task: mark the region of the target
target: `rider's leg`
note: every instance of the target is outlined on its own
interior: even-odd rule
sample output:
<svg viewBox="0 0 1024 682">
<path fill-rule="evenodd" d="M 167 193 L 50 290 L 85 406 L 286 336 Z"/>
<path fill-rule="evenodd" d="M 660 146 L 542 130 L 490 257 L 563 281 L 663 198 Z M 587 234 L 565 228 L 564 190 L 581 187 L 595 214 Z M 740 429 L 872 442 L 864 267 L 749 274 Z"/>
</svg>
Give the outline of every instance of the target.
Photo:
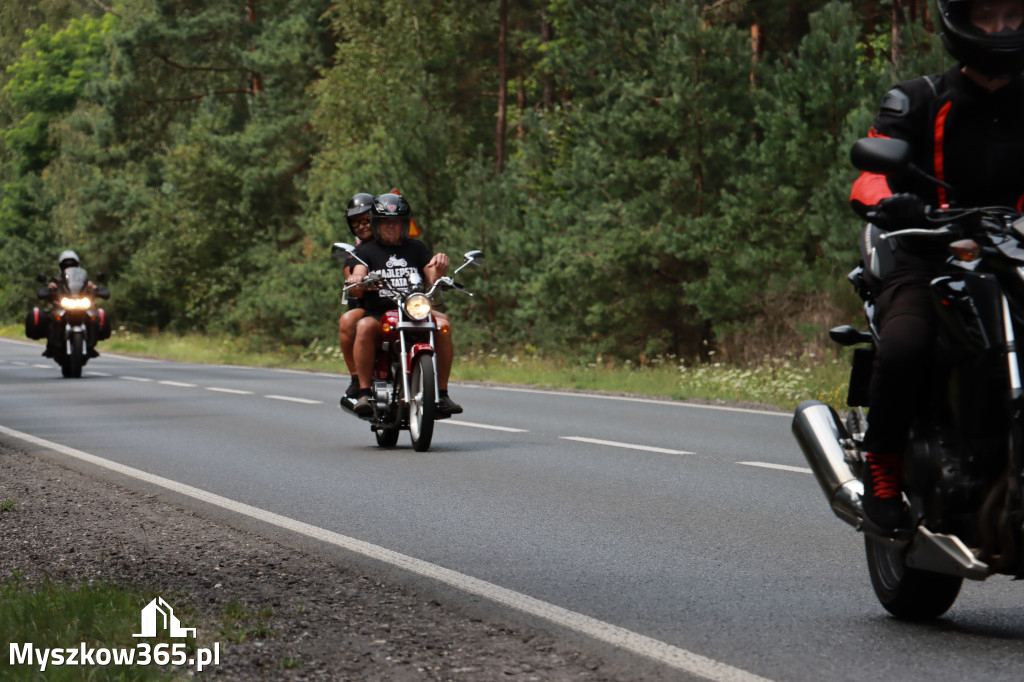
<svg viewBox="0 0 1024 682">
<path fill-rule="evenodd" d="M 435 313 L 439 330 L 435 336 L 435 343 L 437 355 L 438 383 L 439 390 L 446 392 L 453 362 L 454 350 L 452 336 L 449 319 L 443 313 Z M 448 332 L 442 332 L 445 328 Z"/>
<path fill-rule="evenodd" d="M 379 345 L 381 332 L 379 320 L 372 316 L 365 316 L 357 322 L 353 353 L 355 368 L 359 378 L 360 391 L 367 390 L 371 388 L 376 351 Z"/>
<path fill-rule="evenodd" d="M 903 473 L 902 461 L 915 411 L 921 407 L 928 395 L 928 372 L 932 340 L 935 333 L 935 320 L 927 278 L 905 278 L 902 282 L 884 289 L 878 300 L 878 319 L 881 340 L 877 349 L 870 391 L 869 427 L 865 437 L 866 463 L 864 475 L 865 492 L 863 504 L 866 515 L 877 525 L 887 528 L 900 527 L 906 520 L 902 497 Z"/>
<path fill-rule="evenodd" d="M 379 344 L 381 334 L 379 321 L 372 316 L 365 316 L 357 322 L 354 349 L 354 361 L 359 380 L 359 389 L 353 409 L 358 416 L 365 417 L 370 416 L 373 412 L 371 387 L 377 348 Z"/>
<path fill-rule="evenodd" d="M 354 356 L 354 347 L 356 332 L 356 324 L 363 316 L 365 312 L 362 308 L 353 308 L 346 312 L 339 320 L 339 333 L 340 345 L 347 368 L 352 379 L 350 386 L 346 393 L 350 397 L 355 397 L 359 387 Z"/>
<path fill-rule="evenodd" d="M 464 409 L 448 396 L 448 382 L 453 361 L 454 349 L 449 320 L 445 314 L 436 313 L 439 330 L 435 336 L 435 348 L 437 356 L 438 404 L 441 411 L 448 414 L 460 414 Z M 448 332 L 442 332 L 445 328 Z"/>
</svg>

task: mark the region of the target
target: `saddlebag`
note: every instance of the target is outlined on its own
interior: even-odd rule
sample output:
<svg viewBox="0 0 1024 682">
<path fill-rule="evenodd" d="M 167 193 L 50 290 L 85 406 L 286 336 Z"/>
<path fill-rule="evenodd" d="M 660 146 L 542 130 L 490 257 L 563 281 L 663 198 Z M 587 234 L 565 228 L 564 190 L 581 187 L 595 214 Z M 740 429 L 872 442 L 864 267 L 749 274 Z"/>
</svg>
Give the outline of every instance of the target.
<svg viewBox="0 0 1024 682">
<path fill-rule="evenodd" d="M 48 338 L 51 316 L 48 310 L 42 310 L 37 307 L 29 311 L 26 317 L 25 324 L 25 333 L 28 338 L 36 340 Z"/>
<path fill-rule="evenodd" d="M 97 309 L 96 320 L 96 340 L 105 340 L 110 338 L 111 334 L 111 326 L 110 317 L 103 308 Z"/>
</svg>

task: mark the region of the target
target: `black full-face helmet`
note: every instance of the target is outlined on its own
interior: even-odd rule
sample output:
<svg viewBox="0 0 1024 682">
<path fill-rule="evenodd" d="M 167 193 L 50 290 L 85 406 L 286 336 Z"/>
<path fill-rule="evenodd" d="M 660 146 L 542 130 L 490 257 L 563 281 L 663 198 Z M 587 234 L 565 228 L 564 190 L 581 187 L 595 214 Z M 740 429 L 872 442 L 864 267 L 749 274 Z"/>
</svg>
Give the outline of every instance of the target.
<svg viewBox="0 0 1024 682">
<path fill-rule="evenodd" d="M 355 231 L 353 227 L 353 218 L 371 210 L 374 199 L 373 195 L 366 193 L 357 193 L 350 198 L 347 205 L 346 218 L 350 230 L 355 237 Z"/>
<path fill-rule="evenodd" d="M 78 267 L 80 264 L 80 259 L 74 251 L 66 250 L 59 255 L 58 264 L 61 272 L 70 267 Z"/>
<path fill-rule="evenodd" d="M 388 193 L 379 196 L 374 199 L 371 211 L 371 229 L 375 240 L 380 241 L 379 220 L 383 218 L 400 218 L 402 222 L 401 241 L 405 241 L 408 237 L 410 230 L 410 224 L 412 216 L 412 210 L 409 204 L 400 194 Z"/>
<path fill-rule="evenodd" d="M 942 41 L 949 54 L 960 63 L 992 78 L 1012 78 L 1024 72 L 1024 25 L 1015 30 L 1006 29 L 997 33 L 986 33 L 972 24 L 969 11 L 972 3 L 980 0 L 938 0 L 938 7 L 942 30 Z"/>
</svg>

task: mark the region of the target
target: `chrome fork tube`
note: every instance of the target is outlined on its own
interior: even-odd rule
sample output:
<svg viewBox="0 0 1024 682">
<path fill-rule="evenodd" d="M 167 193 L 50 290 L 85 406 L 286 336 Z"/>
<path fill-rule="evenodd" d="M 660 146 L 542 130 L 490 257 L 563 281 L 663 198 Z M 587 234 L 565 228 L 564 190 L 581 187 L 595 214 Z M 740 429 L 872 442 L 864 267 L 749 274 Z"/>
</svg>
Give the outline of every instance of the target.
<svg viewBox="0 0 1024 682">
<path fill-rule="evenodd" d="M 402 395 L 407 403 L 410 401 L 409 388 L 409 359 L 407 355 L 406 333 L 404 329 L 399 331 L 400 349 L 400 354 L 402 365 L 401 369 L 402 375 Z M 403 316 L 400 308 L 399 317 L 399 325 L 403 320 Z"/>
<path fill-rule="evenodd" d="M 1021 396 L 1022 391 L 1014 329 L 1012 316 L 1010 311 L 1007 297 L 1004 293 L 1001 298 L 1004 333 L 1004 338 L 1009 374 L 1009 380 L 1011 399 L 1015 401 Z"/>
</svg>

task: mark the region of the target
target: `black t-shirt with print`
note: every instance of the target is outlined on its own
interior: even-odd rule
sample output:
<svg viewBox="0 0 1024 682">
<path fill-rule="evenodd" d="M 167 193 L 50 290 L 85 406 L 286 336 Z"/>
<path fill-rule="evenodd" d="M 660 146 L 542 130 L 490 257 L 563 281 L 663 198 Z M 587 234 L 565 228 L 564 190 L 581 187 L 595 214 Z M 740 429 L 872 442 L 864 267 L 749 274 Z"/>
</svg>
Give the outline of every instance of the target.
<svg viewBox="0 0 1024 682">
<path fill-rule="evenodd" d="M 386 245 L 375 240 L 358 246 L 354 253 L 369 266 L 369 272 L 379 272 L 388 283 L 400 289 L 407 287 L 410 273 L 416 272 L 425 280 L 424 268 L 432 259 L 432 251 L 422 242 L 415 239 L 407 239 L 400 245 Z M 370 313 L 378 313 L 397 308 L 397 301 L 389 296 L 390 292 L 385 287 L 379 290 L 367 290 L 363 297 L 366 310 Z"/>
</svg>

